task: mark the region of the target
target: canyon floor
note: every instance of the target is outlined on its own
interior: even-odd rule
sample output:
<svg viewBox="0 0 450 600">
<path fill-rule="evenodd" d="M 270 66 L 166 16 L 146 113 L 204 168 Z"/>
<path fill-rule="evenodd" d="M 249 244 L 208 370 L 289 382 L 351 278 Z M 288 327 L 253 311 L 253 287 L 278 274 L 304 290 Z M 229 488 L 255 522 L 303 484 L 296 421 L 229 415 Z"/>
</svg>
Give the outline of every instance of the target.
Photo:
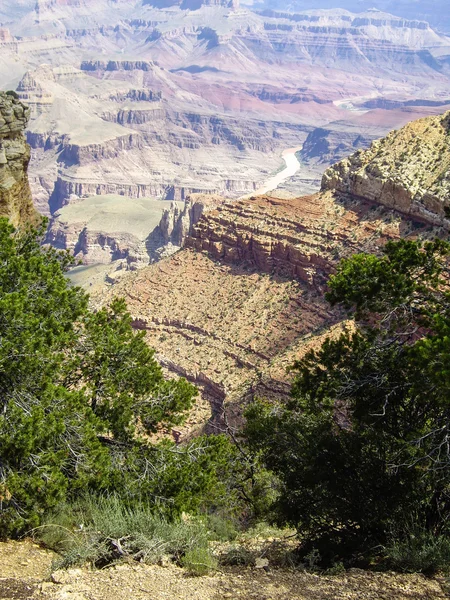
<svg viewBox="0 0 450 600">
<path fill-rule="evenodd" d="M 30 541 L 0 543 L 0 562 L 2 566 L 0 577 L 0 600 L 108 600 L 113 597 L 117 600 L 127 600 L 131 598 L 138 600 L 164 600 L 171 597 L 180 600 L 218 600 L 224 598 L 248 600 L 381 600 L 435 600 L 448 598 L 448 580 L 442 577 L 428 579 L 421 575 L 364 572 L 356 569 L 334 576 L 317 575 L 292 569 L 263 569 L 244 567 L 223 569 L 212 575 L 200 577 L 189 577 L 182 569 L 172 565 L 167 567 L 137 564 L 120 564 L 107 569 L 93 571 L 85 568 L 51 572 L 53 554 Z"/>
</svg>

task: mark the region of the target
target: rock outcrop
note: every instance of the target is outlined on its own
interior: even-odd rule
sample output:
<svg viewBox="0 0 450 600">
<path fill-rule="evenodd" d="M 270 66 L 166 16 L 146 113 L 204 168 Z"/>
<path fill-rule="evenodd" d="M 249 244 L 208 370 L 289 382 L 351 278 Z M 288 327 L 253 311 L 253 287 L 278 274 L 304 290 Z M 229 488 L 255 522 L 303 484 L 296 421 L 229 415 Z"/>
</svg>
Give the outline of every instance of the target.
<svg viewBox="0 0 450 600">
<path fill-rule="evenodd" d="M 159 227 L 164 244 L 170 243 L 176 246 L 181 247 L 185 246 L 186 240 L 194 231 L 194 226 L 198 223 L 205 212 L 212 210 L 225 203 L 225 197 L 203 194 L 190 194 L 186 199 L 184 207 L 180 208 L 177 204 L 172 202 L 169 208 L 164 211 Z"/>
<path fill-rule="evenodd" d="M 411 123 L 400 130 L 390 133 L 386 138 L 373 142 L 367 151 L 360 150 L 327 170 L 324 174 L 322 182 L 322 191 L 331 190 L 354 197 L 378 203 L 430 224 L 450 228 L 450 222 L 447 218 L 450 205 L 450 111 L 441 116 L 425 118 Z"/>
<path fill-rule="evenodd" d="M 328 171 L 322 191 L 314 195 L 288 199 L 268 195 L 235 201 L 213 198 L 208 201 L 204 198 L 189 202 L 182 211 L 173 209 L 165 212 L 162 223 L 166 239 L 185 243 L 185 248 L 168 258 L 121 279 L 105 296 L 124 295 L 138 328 L 146 331 L 149 343 L 154 347 L 168 372 L 181 374 L 197 384 L 211 406 L 211 427 L 220 425 L 224 410 L 230 422 L 239 422 L 245 400 L 258 396 L 276 398 L 289 396 L 290 379 L 285 369 L 310 348 L 317 346 L 328 335 L 338 334 L 346 324 L 344 315 L 329 306 L 323 298 L 327 280 L 341 258 L 363 251 L 376 252 L 389 240 L 404 237 L 447 235 L 444 220 L 436 210 L 434 219 L 417 221 L 414 213 L 397 204 L 390 205 L 367 193 L 355 195 L 355 188 L 347 185 L 347 173 L 338 165 Z M 416 158 L 415 170 L 419 176 L 429 168 L 428 151 L 444 139 L 447 116 L 419 121 L 375 144 L 366 153 L 356 152 L 345 164 L 367 164 L 360 158 L 375 152 L 374 148 L 386 148 L 380 155 L 387 166 L 379 180 L 397 181 L 404 169 L 398 160 L 399 150 L 393 139 L 404 140 L 411 146 L 408 131 L 422 131 L 418 146 L 409 150 Z M 423 189 L 438 198 L 447 184 L 439 178 L 426 181 Z M 438 145 L 440 161 L 435 167 L 442 174 L 448 172 L 448 156 L 442 145 Z M 198 204 L 200 217 L 192 217 Z M 373 176 L 372 186 L 377 189 L 377 179 Z"/>
<path fill-rule="evenodd" d="M 25 140 L 24 131 L 28 122 L 30 110 L 13 95 L 0 93 L 0 216 L 7 216 L 14 225 L 19 226 L 38 222 L 38 216 L 33 206 L 30 189 L 27 177 L 27 171 L 30 158 L 30 149 Z"/>
<path fill-rule="evenodd" d="M 8 28 L 0 28 L 0 44 L 9 43 L 13 42 L 13 38 Z"/>
</svg>

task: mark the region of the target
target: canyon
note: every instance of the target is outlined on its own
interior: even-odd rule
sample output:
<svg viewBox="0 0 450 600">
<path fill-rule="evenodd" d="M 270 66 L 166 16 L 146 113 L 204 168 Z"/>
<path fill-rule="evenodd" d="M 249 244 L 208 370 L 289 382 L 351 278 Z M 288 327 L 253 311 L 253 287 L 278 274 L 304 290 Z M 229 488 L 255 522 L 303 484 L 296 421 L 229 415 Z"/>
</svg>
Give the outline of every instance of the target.
<svg viewBox="0 0 450 600">
<path fill-rule="evenodd" d="M 275 399 L 288 398 L 292 380 L 288 368 L 309 349 L 318 347 L 327 336 L 333 336 L 352 326 L 345 312 L 331 308 L 324 299 L 327 279 L 341 259 L 362 251 L 378 253 L 387 240 L 447 237 L 450 226 L 448 211 L 450 203 L 450 111 L 439 116 L 419 119 L 327 169 L 323 175 L 320 193 L 292 198 L 276 192 L 237 200 L 193 194 L 183 209 L 173 206 L 165 212 L 160 228 L 165 240 L 184 247 L 173 255 L 133 273 L 126 272 L 107 289 L 90 286 L 94 306 L 99 306 L 118 295 L 126 298 L 136 329 L 144 331 L 168 375 L 182 375 L 195 383 L 201 391 L 201 402 L 182 431 L 183 435 L 204 429 L 214 431 L 240 424 L 245 403 L 256 397 Z"/>
<path fill-rule="evenodd" d="M 362 251 L 378 252 L 387 240 L 402 238 L 416 239 L 447 238 L 450 226 L 450 110 L 442 115 L 416 120 L 324 170 L 320 192 L 298 197 L 275 191 L 234 200 L 219 195 L 191 194 L 184 203 L 158 201 L 169 206 L 154 229 L 163 248 L 173 245 L 180 250 L 132 273 L 124 268 L 123 276 L 92 291 L 91 304 L 100 307 L 118 295 L 126 297 L 135 329 L 144 332 L 168 376 L 181 374 L 197 384 L 202 395 L 183 426 L 159 432 L 180 441 L 202 431 L 213 432 L 231 431 L 242 423 L 242 410 L 252 398 L 287 399 L 292 379 L 288 368 L 309 349 L 318 347 L 324 340 L 354 326 L 346 311 L 329 307 L 323 296 L 328 278 L 341 258 Z M 238 546 L 266 562 L 225 565 L 202 577 L 190 577 L 167 555 L 156 565 L 129 559 L 105 568 L 82 567 L 55 570 L 55 554 L 32 538 L 0 542 L 0 598 L 76 600 L 137 597 L 216 599 L 220 597 L 333 600 L 338 597 L 378 599 L 447 598 L 449 584 L 445 577 L 352 569 L 318 574 L 294 567 L 285 558 L 298 542 L 291 530 L 254 529 L 251 539 L 247 533 L 230 542 L 215 543 L 214 552 L 218 555 Z M 14 95 L 0 93 L 0 213 L 21 227 L 37 221 L 27 180 L 29 150 L 23 134 L 29 111 Z M 157 221 L 162 208 L 137 199 L 125 212 L 121 196 L 92 197 L 82 206 L 92 230 L 102 225 L 114 229 L 125 218 L 135 237 L 129 244 L 142 243 L 146 231 L 145 220 Z M 60 208 L 65 223 L 77 223 L 79 207 L 75 201 Z M 280 171 L 280 180 L 300 164 L 294 147 L 286 156 L 287 173 Z M 70 523 L 70 535 L 84 527 L 79 518 Z M 60 527 L 53 519 L 43 527 Z"/>
<path fill-rule="evenodd" d="M 304 10 L 293 12 L 274 6 L 253 7 L 234 1 L 104 0 L 5 0 L 0 8 L 0 88 L 14 89 L 32 111 L 26 137 L 31 147 L 30 182 L 35 207 L 51 219 L 47 240 L 59 248 L 74 249 L 86 266 L 119 261 L 124 270 L 144 265 L 161 255 L 156 227 L 167 201 L 183 202 L 193 194 L 219 195 L 236 199 L 267 190 L 266 183 L 284 167 L 283 151 L 300 148 L 296 156 L 300 167 L 283 181 L 274 180 L 287 198 L 317 192 L 324 169 L 356 150 L 421 116 L 438 114 L 450 105 L 450 39 L 425 23 L 370 11 L 356 14 L 345 10 Z M 130 219 L 116 217 L 128 213 L 135 215 Z M 112 217 L 104 219 L 109 204 Z M 137 233 L 133 223 L 140 222 Z"/>
</svg>

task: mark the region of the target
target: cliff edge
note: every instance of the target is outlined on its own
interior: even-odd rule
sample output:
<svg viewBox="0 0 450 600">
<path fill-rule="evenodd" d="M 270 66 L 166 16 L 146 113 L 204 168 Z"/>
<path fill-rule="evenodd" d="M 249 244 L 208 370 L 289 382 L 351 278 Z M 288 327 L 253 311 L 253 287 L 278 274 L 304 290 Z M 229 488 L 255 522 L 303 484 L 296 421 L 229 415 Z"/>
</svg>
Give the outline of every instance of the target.
<svg viewBox="0 0 450 600">
<path fill-rule="evenodd" d="M 171 256 L 131 274 L 127 274 L 108 290 L 102 289 L 100 296 L 90 295 L 94 304 L 103 304 L 117 295 L 125 297 L 137 329 L 144 330 L 149 344 L 156 349 L 160 361 L 168 373 L 185 376 L 200 388 L 204 413 L 193 415 L 182 435 L 197 431 L 209 416 L 209 429 L 223 426 L 223 414 L 230 424 L 239 424 L 245 402 L 254 397 L 289 398 L 292 376 L 286 368 L 329 335 L 337 335 L 347 326 L 346 315 L 328 305 L 324 298 L 328 278 L 340 260 L 358 252 L 378 253 L 388 240 L 447 237 L 450 224 L 445 208 L 450 203 L 448 114 L 417 121 L 373 144 L 369 150 L 357 152 L 325 172 L 322 192 L 290 199 L 267 195 L 231 201 L 218 197 L 192 197 L 183 210 L 173 208 L 165 213 L 160 226 L 165 241 L 185 248 Z"/>
<path fill-rule="evenodd" d="M 387 137 L 373 142 L 368 150 L 360 150 L 329 168 L 323 175 L 322 184 L 322 191 L 330 190 L 386 206 L 428 224 L 450 228 L 450 222 L 447 218 L 450 201 L 450 111 L 439 116 L 423 118 L 408 124 L 398 131 L 391 132 Z"/>
<path fill-rule="evenodd" d="M 6 93 L 0 92 L 0 216 L 7 216 L 15 227 L 30 223 L 35 225 L 39 220 L 39 216 L 34 208 L 27 176 L 28 165 L 30 158 L 30 148 L 25 140 L 24 131 L 27 125 L 30 113 L 29 109 L 16 98 Z"/>
</svg>

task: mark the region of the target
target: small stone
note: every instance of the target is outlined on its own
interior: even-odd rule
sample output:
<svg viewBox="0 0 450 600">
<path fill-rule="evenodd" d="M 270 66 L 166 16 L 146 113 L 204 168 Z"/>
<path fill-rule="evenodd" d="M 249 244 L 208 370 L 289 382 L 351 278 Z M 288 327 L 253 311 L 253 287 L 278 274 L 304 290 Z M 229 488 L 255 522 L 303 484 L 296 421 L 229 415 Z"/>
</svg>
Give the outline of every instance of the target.
<svg viewBox="0 0 450 600">
<path fill-rule="evenodd" d="M 255 561 L 255 568 L 260 569 L 264 569 L 269 566 L 269 560 L 266 558 L 257 558 Z"/>
<path fill-rule="evenodd" d="M 69 584 L 77 580 L 83 574 L 81 569 L 71 569 L 67 570 L 58 570 L 53 572 L 51 576 L 52 583 L 61 584 Z"/>
<path fill-rule="evenodd" d="M 171 557 L 168 555 L 164 555 L 162 556 L 161 556 L 158 562 L 158 565 L 161 567 L 168 568 L 166 567 L 171 567 L 173 564 Z"/>
<path fill-rule="evenodd" d="M 40 589 L 42 592 L 46 592 L 52 590 L 56 584 L 52 582 L 42 582 L 40 585 Z"/>
</svg>

